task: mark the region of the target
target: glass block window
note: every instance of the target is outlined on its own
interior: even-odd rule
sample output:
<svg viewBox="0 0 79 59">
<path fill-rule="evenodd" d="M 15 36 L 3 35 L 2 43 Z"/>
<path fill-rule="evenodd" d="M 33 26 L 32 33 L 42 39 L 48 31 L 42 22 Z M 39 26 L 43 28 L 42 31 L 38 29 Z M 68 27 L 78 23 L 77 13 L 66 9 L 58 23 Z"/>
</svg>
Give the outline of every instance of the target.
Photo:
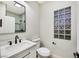
<svg viewBox="0 0 79 59">
<path fill-rule="evenodd" d="M 54 11 L 54 38 L 63 39 L 67 40 L 71 40 L 71 7 L 68 7 Z"/>
</svg>

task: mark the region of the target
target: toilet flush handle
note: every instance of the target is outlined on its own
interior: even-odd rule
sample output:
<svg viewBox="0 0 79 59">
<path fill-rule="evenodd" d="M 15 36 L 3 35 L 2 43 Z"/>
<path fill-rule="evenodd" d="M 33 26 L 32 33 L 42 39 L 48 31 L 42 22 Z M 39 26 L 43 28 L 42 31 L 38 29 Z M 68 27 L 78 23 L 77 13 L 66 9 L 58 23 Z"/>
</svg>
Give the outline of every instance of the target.
<svg viewBox="0 0 79 59">
<path fill-rule="evenodd" d="M 56 43 L 54 42 L 51 43 L 54 45 L 56 45 Z"/>
</svg>

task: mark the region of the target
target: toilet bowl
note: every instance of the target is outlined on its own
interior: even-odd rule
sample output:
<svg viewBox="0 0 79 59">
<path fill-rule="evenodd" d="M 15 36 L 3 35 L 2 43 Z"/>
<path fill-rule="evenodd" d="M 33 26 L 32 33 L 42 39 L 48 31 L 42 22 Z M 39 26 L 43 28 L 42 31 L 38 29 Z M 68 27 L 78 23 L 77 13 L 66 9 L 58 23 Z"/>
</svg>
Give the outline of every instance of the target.
<svg viewBox="0 0 79 59">
<path fill-rule="evenodd" d="M 36 50 L 37 54 L 37 57 L 40 58 L 46 58 L 50 57 L 51 53 L 50 55 L 50 50 L 49 49 L 44 47 L 40 47 L 40 38 L 32 40 L 32 41 L 36 43 L 37 43 L 37 52 Z"/>
<path fill-rule="evenodd" d="M 50 57 L 51 53 L 50 55 L 50 50 L 44 47 L 42 47 L 38 49 L 37 50 L 38 57 L 42 58 L 46 58 Z"/>
</svg>

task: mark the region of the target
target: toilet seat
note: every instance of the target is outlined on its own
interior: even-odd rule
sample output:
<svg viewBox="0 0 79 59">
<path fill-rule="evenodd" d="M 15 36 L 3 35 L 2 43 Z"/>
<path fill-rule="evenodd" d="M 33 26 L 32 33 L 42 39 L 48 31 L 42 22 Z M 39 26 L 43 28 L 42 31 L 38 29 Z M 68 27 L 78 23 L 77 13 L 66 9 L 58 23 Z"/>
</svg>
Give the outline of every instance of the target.
<svg viewBox="0 0 79 59">
<path fill-rule="evenodd" d="M 50 56 L 50 53 L 49 49 L 45 48 L 46 47 L 42 47 L 38 49 L 37 50 L 38 54 L 42 56 L 46 57 Z"/>
</svg>

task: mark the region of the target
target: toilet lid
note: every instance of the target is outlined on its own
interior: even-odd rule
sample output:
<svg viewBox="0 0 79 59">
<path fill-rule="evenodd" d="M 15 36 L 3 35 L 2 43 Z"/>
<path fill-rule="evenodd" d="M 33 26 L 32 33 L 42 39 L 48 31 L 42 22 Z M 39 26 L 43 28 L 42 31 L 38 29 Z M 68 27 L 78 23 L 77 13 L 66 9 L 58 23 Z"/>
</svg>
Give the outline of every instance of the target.
<svg viewBox="0 0 79 59">
<path fill-rule="evenodd" d="M 50 55 L 50 51 L 46 48 L 44 47 L 40 47 L 42 48 L 37 49 L 38 54 L 40 54 L 42 56 L 49 56 Z"/>
</svg>

